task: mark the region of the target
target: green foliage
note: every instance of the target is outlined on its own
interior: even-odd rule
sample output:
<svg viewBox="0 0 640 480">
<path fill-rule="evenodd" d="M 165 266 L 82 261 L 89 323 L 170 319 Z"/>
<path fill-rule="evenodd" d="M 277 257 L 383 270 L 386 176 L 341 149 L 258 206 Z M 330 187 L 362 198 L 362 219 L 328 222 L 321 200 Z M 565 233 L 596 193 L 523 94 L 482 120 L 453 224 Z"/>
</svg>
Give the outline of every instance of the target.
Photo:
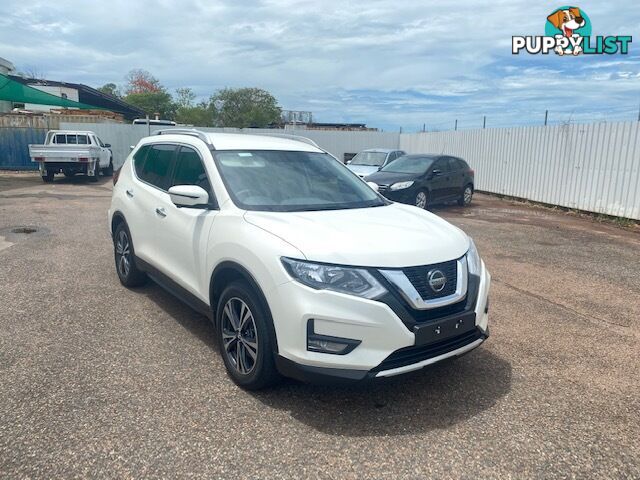
<svg viewBox="0 0 640 480">
<path fill-rule="evenodd" d="M 179 107 L 176 112 L 175 121 L 182 124 L 191 125 L 198 127 L 209 127 L 213 126 L 213 116 L 206 103 L 202 103 L 197 106 L 187 107 Z"/>
<path fill-rule="evenodd" d="M 117 98 L 121 98 L 121 94 L 119 88 L 116 84 L 112 83 L 108 83 L 97 89 L 97 90 L 105 94 L 107 94 L 113 96 Z"/>
<path fill-rule="evenodd" d="M 209 100 L 195 104 L 196 95 L 191 88 L 185 87 L 176 89 L 174 97 L 169 93 L 156 77 L 144 70 L 134 69 L 125 77 L 126 83 L 124 87 L 126 95 L 122 96 L 120 87 L 112 83 L 106 84 L 98 89 L 107 94 L 113 95 L 142 110 L 152 118 L 158 115 L 160 119 L 173 120 L 183 124 L 205 127 L 212 126 L 246 128 L 263 128 L 280 121 L 281 110 L 274 96 L 264 90 L 257 88 L 225 88 L 216 92 Z"/>
<path fill-rule="evenodd" d="M 237 89 L 225 88 L 217 92 L 210 99 L 209 106 L 215 126 L 245 128 L 251 127 L 256 128 L 263 128 L 280 120 L 281 110 L 274 96 L 264 90 L 257 88 L 241 88 Z"/>
<path fill-rule="evenodd" d="M 193 92 L 191 88 L 186 87 L 184 88 L 180 88 L 176 89 L 175 103 L 177 108 L 189 108 L 193 107 L 193 104 L 196 97 L 195 93 Z"/>
<path fill-rule="evenodd" d="M 128 103 L 141 109 L 152 118 L 154 118 L 156 114 L 162 119 L 173 119 L 175 112 L 175 105 L 171 96 L 168 92 L 162 90 L 154 92 L 134 93 L 129 94 L 122 99 L 127 103 Z"/>
</svg>

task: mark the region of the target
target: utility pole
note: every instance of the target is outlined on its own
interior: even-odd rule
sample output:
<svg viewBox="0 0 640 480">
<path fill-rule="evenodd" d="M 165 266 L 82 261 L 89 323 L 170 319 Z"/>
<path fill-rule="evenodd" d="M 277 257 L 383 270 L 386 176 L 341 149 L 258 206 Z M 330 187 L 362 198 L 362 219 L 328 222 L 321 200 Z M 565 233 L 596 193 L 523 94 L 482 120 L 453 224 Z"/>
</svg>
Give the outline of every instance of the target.
<svg viewBox="0 0 640 480">
<path fill-rule="evenodd" d="M 640 122 L 640 107 L 639 105 L 638 116 L 638 122 Z"/>
<path fill-rule="evenodd" d="M 455 122 L 454 131 L 457 131 L 458 120 L 456 118 Z"/>
<path fill-rule="evenodd" d="M 487 128 L 486 127 L 486 116 L 487 115 L 483 116 L 483 129 Z"/>
<path fill-rule="evenodd" d="M 544 126 L 547 126 L 548 120 L 548 110 L 545 110 L 545 113 Z"/>
<path fill-rule="evenodd" d="M 426 130 L 426 123 L 423 123 L 422 133 L 423 131 L 423 134 Z"/>
</svg>

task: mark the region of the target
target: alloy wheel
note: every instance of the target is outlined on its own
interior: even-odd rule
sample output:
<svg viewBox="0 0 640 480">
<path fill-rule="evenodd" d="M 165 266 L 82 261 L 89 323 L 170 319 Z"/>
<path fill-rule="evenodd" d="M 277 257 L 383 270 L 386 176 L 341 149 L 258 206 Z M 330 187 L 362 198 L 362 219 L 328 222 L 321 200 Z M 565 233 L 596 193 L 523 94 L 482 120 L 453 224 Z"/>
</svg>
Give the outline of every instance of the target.
<svg viewBox="0 0 640 480">
<path fill-rule="evenodd" d="M 243 375 L 247 375 L 255 369 L 257 363 L 258 351 L 258 340 L 256 323 L 251 311 L 245 302 L 241 299 L 237 297 L 233 297 L 226 302 L 222 314 L 221 330 L 224 353 L 232 366 L 239 373 Z"/>
<path fill-rule="evenodd" d="M 473 192 L 471 187 L 467 186 L 468 187 L 465 187 L 463 194 L 464 204 L 466 205 L 470 203 L 472 199 Z"/>
<path fill-rule="evenodd" d="M 421 191 L 416 195 L 415 204 L 415 205 L 423 210 L 426 206 L 427 202 L 427 198 L 425 192 Z"/>
<path fill-rule="evenodd" d="M 118 236 L 116 243 L 117 269 L 119 273 L 122 278 L 127 278 L 130 270 L 131 264 L 131 252 L 130 243 L 127 235 L 125 231 L 121 230 Z"/>
</svg>

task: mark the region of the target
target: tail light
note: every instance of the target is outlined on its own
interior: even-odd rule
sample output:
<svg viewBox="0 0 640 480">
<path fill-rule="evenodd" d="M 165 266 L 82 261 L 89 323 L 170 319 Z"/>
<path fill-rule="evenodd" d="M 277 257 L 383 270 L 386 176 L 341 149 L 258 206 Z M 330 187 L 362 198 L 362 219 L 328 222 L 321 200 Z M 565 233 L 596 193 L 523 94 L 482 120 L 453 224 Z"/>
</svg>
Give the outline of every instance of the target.
<svg viewBox="0 0 640 480">
<path fill-rule="evenodd" d="M 80 157 L 79 160 L 81 162 L 87 162 L 90 160 L 86 157 Z"/>
<path fill-rule="evenodd" d="M 114 187 L 115 186 L 119 178 L 119 177 L 122 167 L 114 171 L 112 177 Z"/>
<path fill-rule="evenodd" d="M 475 171 L 474 170 L 470 168 L 469 170 L 469 174 L 472 176 L 476 175 L 475 174 Z"/>
<path fill-rule="evenodd" d="M 39 162 L 43 162 L 45 161 L 45 157 L 34 157 L 34 161 Z"/>
</svg>

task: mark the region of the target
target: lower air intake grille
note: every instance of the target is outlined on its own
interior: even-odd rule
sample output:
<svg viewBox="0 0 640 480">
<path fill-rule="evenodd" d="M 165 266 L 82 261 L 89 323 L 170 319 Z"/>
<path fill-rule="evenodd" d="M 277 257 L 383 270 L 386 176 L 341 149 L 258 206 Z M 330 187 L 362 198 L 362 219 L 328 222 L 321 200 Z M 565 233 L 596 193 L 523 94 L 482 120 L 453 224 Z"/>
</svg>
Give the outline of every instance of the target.
<svg viewBox="0 0 640 480">
<path fill-rule="evenodd" d="M 439 342 L 426 345 L 408 347 L 395 351 L 380 364 L 371 371 L 375 372 L 383 371 L 414 364 L 461 348 L 483 337 L 483 335 L 477 328 L 462 335 Z"/>
</svg>

